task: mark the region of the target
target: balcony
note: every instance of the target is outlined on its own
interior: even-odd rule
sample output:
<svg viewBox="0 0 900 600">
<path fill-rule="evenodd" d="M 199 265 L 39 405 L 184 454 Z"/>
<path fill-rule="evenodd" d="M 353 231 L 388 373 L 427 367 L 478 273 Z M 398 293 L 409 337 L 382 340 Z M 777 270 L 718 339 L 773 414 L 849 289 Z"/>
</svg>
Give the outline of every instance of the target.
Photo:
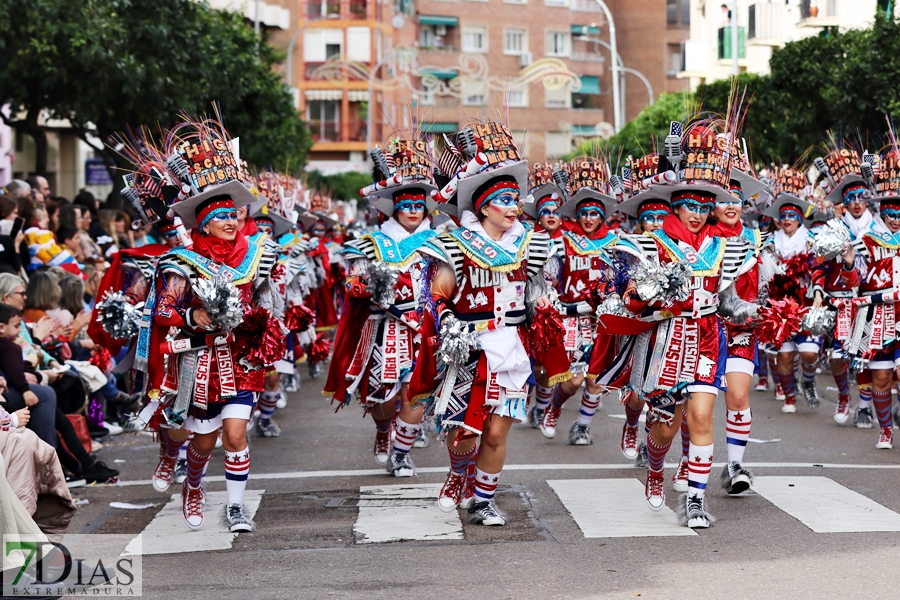
<svg viewBox="0 0 900 600">
<path fill-rule="evenodd" d="M 709 50 L 705 42 L 688 40 L 684 44 L 682 55 L 683 59 L 681 71 L 676 77 L 683 78 L 697 77 L 704 78 L 707 76 L 709 68 L 708 62 Z"/>
<path fill-rule="evenodd" d="M 800 15 L 801 19 L 798 24 L 798 27 L 811 28 L 820 28 L 837 27 L 840 23 L 837 14 L 837 0 L 818 0 L 815 4 L 810 0 L 801 0 L 800 5 Z"/>
<path fill-rule="evenodd" d="M 732 51 L 732 39 L 733 27 L 724 27 L 718 29 L 718 60 L 730 60 L 733 58 Z M 743 27 L 738 27 L 738 38 L 737 42 L 738 52 L 738 58 L 742 59 L 746 57 L 746 29 Z"/>
<path fill-rule="evenodd" d="M 752 45 L 771 45 L 780 46 L 782 37 L 781 30 L 782 7 L 778 4 L 762 3 L 749 6 L 748 13 L 748 43 Z"/>
<path fill-rule="evenodd" d="M 570 0 L 569 5 L 571 11 L 575 12 L 598 13 L 602 13 L 599 3 L 594 0 Z"/>
<path fill-rule="evenodd" d="M 312 135 L 313 142 L 334 142 L 341 141 L 340 125 L 340 121 L 336 120 L 310 120 L 306 123 Z M 364 134 L 362 139 L 365 139 Z"/>
<path fill-rule="evenodd" d="M 573 51 L 570 56 L 570 61 L 589 62 L 606 63 L 606 58 L 604 55 L 593 52 L 579 52 Z"/>
</svg>

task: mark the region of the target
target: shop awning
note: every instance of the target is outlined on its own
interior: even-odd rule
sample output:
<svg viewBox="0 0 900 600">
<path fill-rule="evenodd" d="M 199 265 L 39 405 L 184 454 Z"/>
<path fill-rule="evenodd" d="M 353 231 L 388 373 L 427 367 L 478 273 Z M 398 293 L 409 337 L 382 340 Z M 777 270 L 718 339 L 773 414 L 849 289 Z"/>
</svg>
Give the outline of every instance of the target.
<svg viewBox="0 0 900 600">
<path fill-rule="evenodd" d="M 455 69 L 426 68 L 419 71 L 419 75 L 429 75 L 439 79 L 448 80 L 452 80 L 458 76 L 458 71 Z"/>
<path fill-rule="evenodd" d="M 600 27 L 596 26 L 586 25 L 578 25 L 572 24 L 570 30 L 573 35 L 599 35 L 601 32 Z"/>
<path fill-rule="evenodd" d="M 421 128 L 424 133 L 457 133 L 459 130 L 459 126 L 457 122 L 435 122 L 431 123 L 423 123 Z"/>
<path fill-rule="evenodd" d="M 333 100 L 342 100 L 343 96 L 343 90 L 305 90 L 305 96 L 306 100 L 318 100 L 322 101 Z"/>
<path fill-rule="evenodd" d="M 596 125 L 573 125 L 571 132 L 573 136 L 582 137 L 597 137 Z"/>
<path fill-rule="evenodd" d="M 581 88 L 575 93 L 582 94 L 600 94 L 599 77 L 593 76 L 581 75 L 579 77 L 581 81 Z"/>
<path fill-rule="evenodd" d="M 425 15 L 419 15 L 419 24 L 428 25 L 458 26 L 458 18 L 451 16 Z"/>
</svg>

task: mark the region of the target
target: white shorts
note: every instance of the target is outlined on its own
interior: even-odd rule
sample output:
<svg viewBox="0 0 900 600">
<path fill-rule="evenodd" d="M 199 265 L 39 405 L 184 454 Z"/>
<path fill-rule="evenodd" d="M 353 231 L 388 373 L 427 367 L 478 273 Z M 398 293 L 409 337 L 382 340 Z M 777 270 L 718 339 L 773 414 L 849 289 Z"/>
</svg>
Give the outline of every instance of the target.
<svg viewBox="0 0 900 600">
<path fill-rule="evenodd" d="M 756 367 L 752 361 L 738 357 L 727 357 L 725 374 L 732 373 L 744 373 L 753 376 Z"/>
<path fill-rule="evenodd" d="M 707 393 L 712 394 L 717 396 L 720 391 L 720 389 L 712 385 L 702 384 L 691 384 L 686 387 L 686 391 L 689 393 Z"/>
</svg>

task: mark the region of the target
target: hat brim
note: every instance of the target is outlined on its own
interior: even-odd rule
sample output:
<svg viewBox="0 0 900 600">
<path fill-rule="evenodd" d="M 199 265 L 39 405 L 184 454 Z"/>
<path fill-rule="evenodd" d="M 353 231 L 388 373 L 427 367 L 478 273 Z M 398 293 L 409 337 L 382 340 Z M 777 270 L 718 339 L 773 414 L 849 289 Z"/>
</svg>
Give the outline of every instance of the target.
<svg viewBox="0 0 900 600">
<path fill-rule="evenodd" d="M 568 199 L 559 210 L 560 216 L 576 219 L 577 217 L 578 204 L 585 200 L 599 200 L 603 205 L 606 216 L 610 215 L 616 208 L 616 202 L 615 198 L 599 192 L 590 188 L 582 188 Z"/>
<path fill-rule="evenodd" d="M 249 189 L 236 179 L 216 186 L 197 195 L 175 203 L 171 208 L 174 213 L 180 217 L 185 228 L 190 230 L 197 228 L 196 208 L 208 199 L 218 196 L 227 196 L 231 198 L 237 208 L 250 205 L 257 200 Z"/>
<path fill-rule="evenodd" d="M 645 190 L 617 205 L 615 210 L 636 219 L 639 213 L 639 208 L 642 203 L 655 200 L 664 202 L 668 205 L 670 202 L 671 193 L 663 193 L 669 186 L 662 186 Z"/>
<path fill-rule="evenodd" d="M 812 205 L 796 196 L 782 192 L 776 198 L 772 205 L 762 212 L 763 215 L 769 216 L 776 220 L 780 219 L 780 208 L 788 204 L 797 206 L 801 208 L 805 220 L 809 217 L 812 209 Z"/>
<path fill-rule="evenodd" d="M 423 190 L 426 200 L 426 209 L 429 215 L 437 208 L 437 203 L 431 198 L 431 192 L 438 189 L 431 184 L 420 182 L 398 185 L 397 186 L 379 191 L 371 195 L 375 198 L 372 202 L 372 206 L 387 216 L 393 216 L 394 210 L 394 206 L 393 197 L 396 192 L 406 190 L 418 189 Z"/>
<path fill-rule="evenodd" d="M 469 176 L 459 181 L 456 199 L 456 204 L 460 214 L 466 210 L 474 212 L 472 196 L 483 183 L 505 176 L 512 177 L 516 180 L 520 190 L 520 202 L 523 202 L 528 188 L 528 165 L 524 160 L 515 163 Z"/>
<path fill-rule="evenodd" d="M 315 222 L 322 221 L 326 226 L 326 230 L 334 227 L 338 224 L 337 221 L 321 213 L 308 213 L 308 215 L 314 218 L 313 225 Z"/>
<path fill-rule="evenodd" d="M 747 200 L 766 190 L 768 186 L 763 182 L 747 173 L 733 168 L 730 173 L 730 178 L 736 181 L 740 184 L 742 193 Z"/>
<path fill-rule="evenodd" d="M 272 220 L 274 227 L 273 235 L 275 238 L 279 238 L 290 231 L 292 227 L 292 223 L 288 220 L 273 212 L 269 212 L 265 214 L 259 211 L 253 215 L 254 220 L 259 217 L 266 218 Z"/>
<path fill-rule="evenodd" d="M 559 197 L 558 205 L 563 205 L 563 195 L 561 189 L 555 184 L 546 184 L 541 186 L 529 194 L 535 199 L 530 202 L 525 202 L 522 212 L 531 218 L 536 220 L 538 218 L 537 213 L 537 205 L 539 200 L 545 197 L 555 194 Z"/>
<path fill-rule="evenodd" d="M 833 190 L 826 195 L 825 200 L 831 202 L 833 205 L 844 204 L 843 193 L 843 188 L 848 185 L 858 183 L 868 187 L 867 181 L 859 175 L 850 174 L 843 177 L 835 186 Z"/>
</svg>

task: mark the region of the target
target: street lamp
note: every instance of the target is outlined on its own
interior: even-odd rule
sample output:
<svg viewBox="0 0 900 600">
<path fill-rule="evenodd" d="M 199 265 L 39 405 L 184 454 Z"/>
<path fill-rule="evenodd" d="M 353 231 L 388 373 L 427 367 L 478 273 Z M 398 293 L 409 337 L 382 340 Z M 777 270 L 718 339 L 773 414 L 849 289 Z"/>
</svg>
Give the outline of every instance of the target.
<svg viewBox="0 0 900 600">
<path fill-rule="evenodd" d="M 614 124 L 615 131 L 618 132 L 624 125 L 622 110 L 622 105 L 619 87 L 619 65 L 615 58 L 612 62 L 612 76 Z M 596 0 L 604 14 L 608 23 L 610 39 L 610 48 L 611 52 L 614 57 L 618 56 L 616 26 L 610 10 L 603 0 Z"/>
<path fill-rule="evenodd" d="M 317 17 L 306 22 L 294 32 L 287 48 L 286 81 L 289 87 L 292 87 L 292 67 L 294 46 L 300 34 L 310 25 L 316 22 L 329 19 L 334 19 L 339 18 L 339 14 L 331 14 Z"/>
<path fill-rule="evenodd" d="M 649 100 L 651 106 L 655 101 L 654 92 L 651 84 L 647 78 L 640 72 L 634 69 L 625 67 L 621 55 L 616 54 L 614 62 L 617 62 L 620 70 L 624 73 L 629 73 L 634 75 L 642 81 L 647 89 Z M 576 38 L 578 40 L 597 44 L 611 50 L 610 44 L 606 41 L 588 36 L 583 35 Z M 622 77 L 622 84 L 621 97 L 622 105 L 624 106 L 625 95 L 624 82 L 624 77 Z"/>
</svg>

